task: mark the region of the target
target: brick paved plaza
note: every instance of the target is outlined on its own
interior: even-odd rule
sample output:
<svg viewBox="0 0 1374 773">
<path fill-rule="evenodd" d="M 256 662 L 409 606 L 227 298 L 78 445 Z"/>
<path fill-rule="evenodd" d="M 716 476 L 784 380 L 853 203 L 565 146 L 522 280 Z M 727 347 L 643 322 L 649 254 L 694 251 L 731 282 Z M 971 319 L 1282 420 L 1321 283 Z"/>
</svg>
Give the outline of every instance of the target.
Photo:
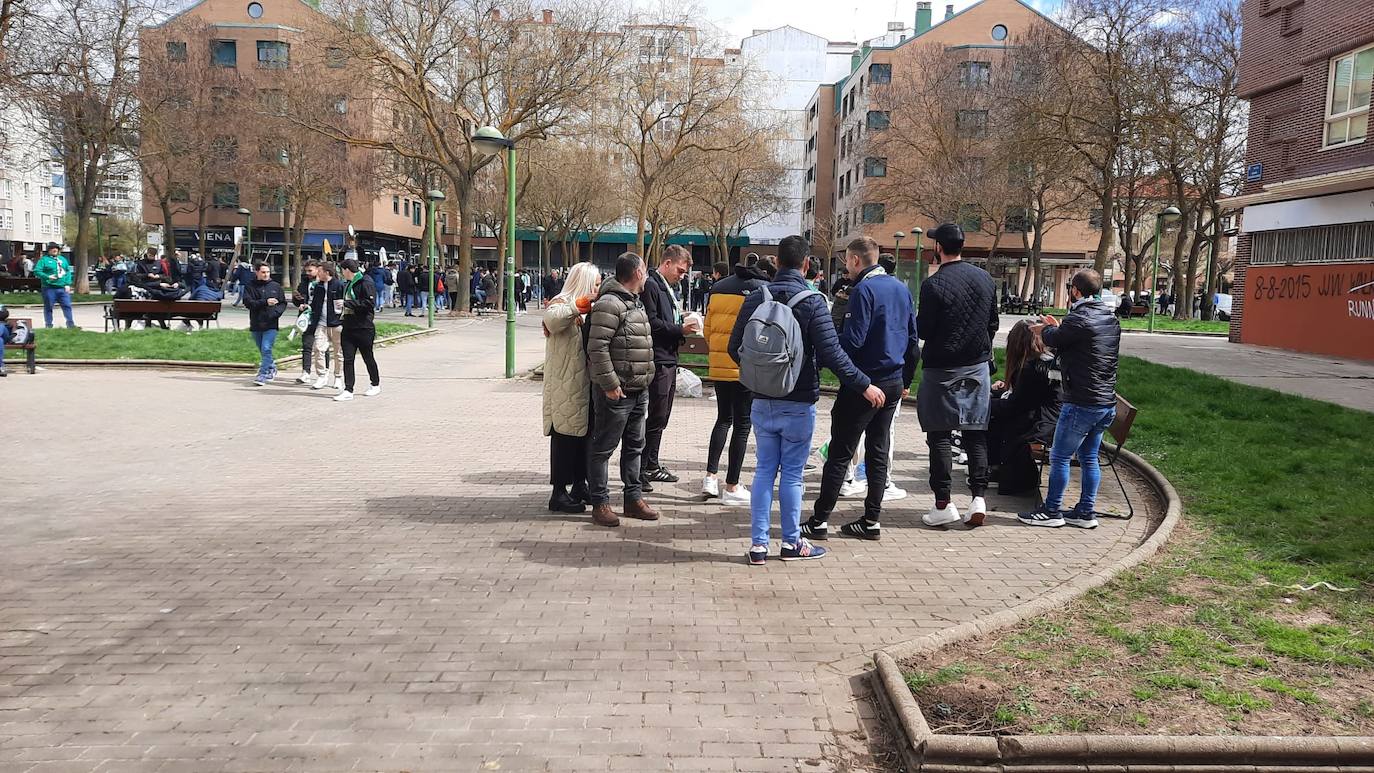
<svg viewBox="0 0 1374 773">
<path fill-rule="evenodd" d="M 872 730 L 861 675 L 872 650 L 1013 606 L 1122 556 L 1143 538 L 1148 520 L 1110 521 L 1094 532 L 1024 528 L 1004 513 L 1026 503 L 999 499 L 987 529 L 937 531 L 920 526 L 927 469 L 914 411 L 904 411 L 898 429 L 897 481 L 914 495 L 887 508 L 881 544 L 831 538 L 832 555 L 819 562 L 746 567 L 748 512 L 697 501 L 714 402 L 680 399 L 665 441 L 664 461 L 684 479 L 649 496 L 665 519 L 608 530 L 545 510 L 547 454 L 536 381 L 502 381 L 499 321 L 445 322 L 444 333 L 380 351 L 385 393 L 341 405 L 293 384 L 252 389 L 247 377 L 195 372 L 51 369 L 34 376 L 15 374 L 0 387 L 5 455 L 0 470 L 0 773 L 55 771 L 247 771 L 882 770 L 866 737 Z M 543 349 L 536 316 L 520 321 L 520 367 L 537 364 Z M 828 432 L 828 409 L 823 403 L 816 445 Z M 1110 476 L 1103 482 L 1109 506 L 1117 500 Z"/>
</svg>

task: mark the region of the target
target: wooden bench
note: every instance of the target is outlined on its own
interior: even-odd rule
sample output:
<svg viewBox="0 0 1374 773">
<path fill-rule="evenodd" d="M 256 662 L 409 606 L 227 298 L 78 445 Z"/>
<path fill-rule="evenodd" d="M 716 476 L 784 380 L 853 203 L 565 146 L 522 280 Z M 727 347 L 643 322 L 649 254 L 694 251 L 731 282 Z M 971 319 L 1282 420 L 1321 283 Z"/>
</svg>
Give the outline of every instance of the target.
<svg viewBox="0 0 1374 773">
<path fill-rule="evenodd" d="M 1096 515 L 1130 520 L 1134 514 L 1133 504 L 1116 467 L 1120 452 L 1126 443 L 1137 414 L 1137 409 L 1118 393 L 1116 397 L 1116 416 L 1107 431 L 1115 443 L 1115 447 L 1108 447 L 1106 443 L 1100 455 L 1100 465 L 1111 469 L 1129 509 L 1125 515 L 1107 512 L 1097 512 Z M 1030 443 L 1031 454 L 1043 478 L 1043 471 L 1048 462 L 1050 446 L 1045 444 Z M 1044 502 L 1037 483 L 1037 505 Z"/>
<path fill-rule="evenodd" d="M 709 354 L 709 345 L 707 340 L 704 336 L 698 335 L 686 336 L 679 349 L 680 353 L 696 354 L 705 356 Z"/>
<path fill-rule="evenodd" d="M 40 280 L 36 277 L 0 276 L 0 292 L 36 292 L 40 291 Z"/>
<path fill-rule="evenodd" d="M 30 374 L 36 373 L 36 342 L 35 337 L 31 337 L 27 343 L 23 344 L 5 344 L 4 348 L 7 351 L 25 351 L 27 372 Z M 29 318 L 15 318 L 15 321 L 24 322 L 27 328 L 32 332 L 34 329 L 33 320 Z"/>
<path fill-rule="evenodd" d="M 107 333 L 112 322 L 118 330 L 119 323 L 140 320 L 160 321 L 183 320 L 187 322 L 212 321 L 217 322 L 222 306 L 222 301 L 202 301 L 180 300 L 170 301 L 134 299 L 115 299 L 109 304 L 105 305 L 105 329 Z"/>
</svg>

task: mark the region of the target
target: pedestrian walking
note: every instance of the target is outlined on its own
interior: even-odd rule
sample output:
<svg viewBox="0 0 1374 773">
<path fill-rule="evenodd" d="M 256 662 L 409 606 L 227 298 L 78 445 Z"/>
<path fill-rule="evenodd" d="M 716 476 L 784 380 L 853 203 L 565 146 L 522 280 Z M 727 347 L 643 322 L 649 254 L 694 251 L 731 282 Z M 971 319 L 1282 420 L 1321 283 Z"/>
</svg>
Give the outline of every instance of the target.
<svg viewBox="0 0 1374 773">
<path fill-rule="evenodd" d="M 779 245 L 778 270 L 773 282 L 750 295 L 742 305 L 727 348 L 731 357 L 741 368 L 741 381 L 754 392 L 751 420 L 756 439 L 756 470 L 751 491 L 751 545 L 746 557 L 751 565 L 763 565 L 768 555 L 774 485 L 777 481 L 782 535 L 780 558 L 785 561 L 821 558 L 828 552 L 800 535 L 802 477 L 815 425 L 815 403 L 819 400 L 820 366 L 829 367 L 845 386 L 861 394 L 875 408 L 883 405 L 884 395 L 852 362 L 840 345 L 826 303 L 820 294 L 807 288 L 803 275 L 810 246 L 804 238 L 795 235 L 784 238 Z"/>
<path fill-rule="evenodd" d="M 53 306 L 61 306 L 67 328 L 75 328 L 71 303 L 70 290 L 74 276 L 71 265 L 56 243 L 48 243 L 47 252 L 32 269 L 34 275 L 39 278 L 41 295 L 43 303 L 45 328 L 53 328 Z"/>
<path fill-rule="evenodd" d="M 311 389 L 338 388 L 344 390 L 342 334 L 344 286 L 339 277 L 338 264 L 326 261 L 319 268 L 318 289 L 321 301 L 321 314 L 315 336 L 312 354 L 316 377 Z"/>
<path fill-rule="evenodd" d="M 457 316 L 459 312 L 458 303 L 459 290 L 461 286 L 461 274 L 457 265 L 455 264 L 449 267 L 445 275 L 445 285 L 448 297 L 449 312 L 450 316 Z"/>
<path fill-rule="evenodd" d="M 842 526 L 839 533 L 860 539 L 879 540 L 881 535 L 880 517 L 888 482 L 893 420 L 900 401 L 908 393 L 919 359 L 919 344 L 911 295 L 905 285 L 879 265 L 879 247 L 873 239 L 864 236 L 850 242 L 846 250 L 846 267 L 855 280 L 843 325 L 838 335 L 841 346 L 859 371 L 884 394 L 882 405 L 875 406 L 855 389 L 840 388 L 832 408 L 831 433 L 820 491 L 811 518 L 801 527 L 804 536 L 819 540 L 828 539 L 829 516 L 835 508 L 852 459 L 862 436 L 864 444 L 867 487 L 863 517 Z"/>
<path fill-rule="evenodd" d="M 388 273 L 386 267 L 379 262 L 368 268 L 366 273 L 376 289 L 376 299 L 374 309 L 375 312 L 380 312 L 387 302 L 387 283 Z"/>
<path fill-rule="evenodd" d="M 314 360 L 315 338 L 321 316 L 312 304 L 312 293 L 318 279 L 320 261 L 312 258 L 305 261 L 302 279 L 293 293 L 292 301 L 301 313 L 310 312 L 309 323 L 302 335 L 301 362 L 302 371 L 295 381 L 299 384 L 308 384 L 315 380 L 311 374 L 311 367 Z"/>
<path fill-rule="evenodd" d="M 672 245 L 663 250 L 659 268 L 649 273 L 641 298 L 650 326 L 653 342 L 654 375 L 649 387 L 645 445 L 642 461 L 642 475 L 644 491 L 651 491 L 654 482 L 675 483 L 679 477 L 663 466 L 659 456 L 663 436 L 670 419 L 675 396 L 679 346 L 686 336 L 700 331 L 700 322 L 696 316 L 683 321 L 683 304 L 674 289 L 690 268 L 691 255 L 682 246 Z"/>
<path fill-rule="evenodd" d="M 917 394 L 917 417 L 926 434 L 930 458 L 930 486 L 935 498 L 934 507 L 921 518 L 928 526 L 941 526 L 963 521 L 971 527 L 982 526 L 988 512 L 984 496 L 989 480 L 986 433 L 990 414 L 990 373 L 994 369 L 992 341 L 999 325 L 995 283 L 986 271 L 961 259 L 965 234 L 957 224 L 945 223 L 928 233 L 934 244 L 933 260 L 939 269 L 921 284 L 917 329 L 925 345 L 922 352 L 923 379 Z M 961 431 L 964 451 L 968 454 L 968 480 L 972 498 L 968 509 L 962 516 L 951 500 L 953 454 L 951 432 Z"/>
<path fill-rule="evenodd" d="M 1062 378 L 1062 405 L 1050 449 L 1048 489 L 1043 503 L 1032 512 L 1018 514 L 1018 520 L 1029 525 L 1051 527 L 1070 525 L 1087 529 L 1096 528 L 1095 502 L 1100 482 L 1099 452 L 1103 434 L 1115 419 L 1116 387 L 1121 332 L 1119 324 L 1105 303 L 1096 297 L 1102 288 L 1102 276 L 1092 268 L 1076 272 L 1071 282 L 1069 313 L 1062 323 L 1048 315 L 1030 329 L 1058 356 Z M 1070 474 L 1070 460 L 1077 456 L 1081 471 L 1081 493 L 1077 505 L 1070 511 L 1061 510 Z"/>
<path fill-rule="evenodd" d="M 645 420 L 648 404 L 648 389 L 653 377 L 653 346 L 649 321 L 639 297 L 648 279 L 644 260 L 634 253 L 624 253 L 617 260 L 614 278 L 603 281 L 588 318 L 587 352 L 589 376 L 595 387 L 592 393 L 593 422 L 588 454 L 588 489 L 595 524 L 610 527 L 618 526 L 620 521 L 610 506 L 608 463 L 619 444 L 621 480 L 624 486 L 624 513 L 626 517 L 655 521 L 659 516 L 643 499 L 640 462 L 645 440 Z"/>
<path fill-rule="evenodd" d="M 273 355 L 273 347 L 278 336 L 279 320 L 286 307 L 286 298 L 282 286 L 271 278 L 271 268 L 265 263 L 258 263 L 255 267 L 255 276 L 242 291 L 243 304 L 249 312 L 251 334 L 260 355 L 260 365 L 253 384 L 260 387 L 276 377 L 277 371 Z"/>
<path fill-rule="evenodd" d="M 729 506 L 750 506 L 750 490 L 739 483 L 750 434 L 753 393 L 739 382 L 739 366 L 729 355 L 729 342 L 742 306 L 747 296 L 766 286 L 769 279 L 755 266 L 737 265 L 733 273 L 725 276 L 729 269 L 726 263 L 716 263 L 715 270 L 723 276 L 712 284 L 705 323 L 705 334 L 708 345 L 708 374 L 714 386 L 717 405 L 717 417 L 711 433 L 702 492 L 708 498 L 719 497 L 722 504 Z M 729 438 L 725 484 L 722 490 L 718 477 L 720 457 Z"/>
<path fill-rule="evenodd" d="M 404 316 L 415 316 L 413 312 L 415 304 L 415 275 L 413 266 L 401 266 L 397 272 L 396 287 L 401 296 L 404 309 Z"/>
<path fill-rule="evenodd" d="M 374 315 L 375 287 L 360 271 L 357 260 L 345 260 L 341 266 L 344 288 L 341 309 L 342 318 L 341 330 L 344 388 L 333 400 L 338 401 L 351 401 L 354 397 L 355 375 L 355 356 L 361 353 L 370 381 L 370 386 L 363 394 L 368 397 L 381 394 L 380 376 L 373 350 L 375 335 Z"/>
<path fill-rule="evenodd" d="M 543 386 L 543 412 L 544 432 L 550 439 L 550 482 L 553 488 L 548 507 L 554 512 L 583 513 L 590 500 L 587 485 L 588 456 L 587 444 L 590 422 L 591 390 L 584 339 L 587 315 L 600 287 L 600 277 L 592 264 L 580 263 L 571 270 L 563 293 L 551 299 L 543 319 L 543 328 L 546 338 Z"/>
</svg>

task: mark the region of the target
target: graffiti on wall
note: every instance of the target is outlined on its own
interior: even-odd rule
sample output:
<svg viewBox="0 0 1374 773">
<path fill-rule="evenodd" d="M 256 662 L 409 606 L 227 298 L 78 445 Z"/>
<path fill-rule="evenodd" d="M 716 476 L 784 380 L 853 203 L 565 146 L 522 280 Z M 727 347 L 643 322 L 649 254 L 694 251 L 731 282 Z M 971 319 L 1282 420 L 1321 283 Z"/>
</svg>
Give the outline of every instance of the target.
<svg viewBox="0 0 1374 773">
<path fill-rule="evenodd" d="M 1240 340 L 1247 343 L 1364 359 L 1374 360 L 1374 263 L 1294 266 L 1251 266 L 1247 271 Z"/>
</svg>

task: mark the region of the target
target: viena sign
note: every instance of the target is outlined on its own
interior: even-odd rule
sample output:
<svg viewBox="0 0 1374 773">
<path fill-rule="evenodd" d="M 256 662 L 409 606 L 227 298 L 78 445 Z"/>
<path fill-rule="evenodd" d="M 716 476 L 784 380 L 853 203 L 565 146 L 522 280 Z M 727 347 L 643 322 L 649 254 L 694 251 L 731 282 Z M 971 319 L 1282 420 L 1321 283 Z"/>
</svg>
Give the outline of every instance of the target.
<svg viewBox="0 0 1374 773">
<path fill-rule="evenodd" d="M 1249 206 L 1244 209 L 1244 231 L 1255 232 L 1374 221 L 1374 191 L 1364 190 L 1355 192 Z"/>
</svg>

